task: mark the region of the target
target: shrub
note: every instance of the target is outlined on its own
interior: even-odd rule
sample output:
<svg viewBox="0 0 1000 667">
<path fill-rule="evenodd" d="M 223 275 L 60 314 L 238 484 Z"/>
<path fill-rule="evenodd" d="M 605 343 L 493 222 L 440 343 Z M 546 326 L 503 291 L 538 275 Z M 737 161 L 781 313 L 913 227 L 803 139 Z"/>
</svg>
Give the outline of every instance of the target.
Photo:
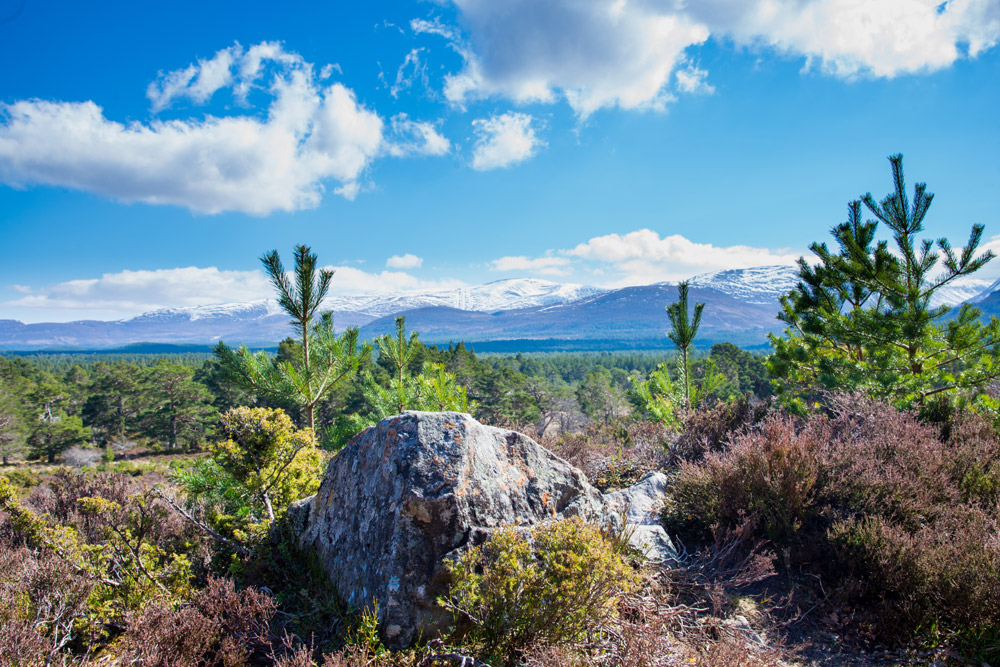
<svg viewBox="0 0 1000 667">
<path fill-rule="evenodd" d="M 603 491 L 630 486 L 650 472 L 666 468 L 669 463 L 664 453 L 673 435 L 669 428 L 658 422 L 634 422 L 609 426 L 593 423 L 589 425 L 584 433 L 565 434 L 553 441 L 543 440 L 542 444 L 573 465 L 584 471 L 590 482 Z"/>
<path fill-rule="evenodd" d="M 2 472 L 5 478 L 6 477 L 10 484 L 17 488 L 26 490 L 33 488 L 41 483 L 41 477 L 29 468 L 16 468 Z"/>
<path fill-rule="evenodd" d="M 84 618 L 74 622 L 74 632 L 84 629 L 96 638 L 118 627 L 128 614 L 155 601 L 170 603 L 189 595 L 193 569 L 189 556 L 197 551 L 200 543 L 151 492 L 135 490 L 127 477 L 61 472 L 45 487 L 40 487 L 23 504 L 7 480 L 0 477 L 0 510 L 7 514 L 6 527 L 18 541 L 45 556 L 54 558 L 93 585 L 87 600 Z"/>
<path fill-rule="evenodd" d="M 186 667 L 190 665 L 237 667 L 253 664 L 272 653 L 269 624 L 276 608 L 275 602 L 268 596 L 255 589 L 237 590 L 231 580 L 210 578 L 206 587 L 188 603 L 176 609 L 155 604 L 133 615 L 121 640 L 123 664 L 141 664 L 147 667 Z"/>
<path fill-rule="evenodd" d="M 834 397 L 829 415 L 799 420 L 777 415 L 766 420 L 760 430 L 738 436 L 728 451 L 708 455 L 702 463 L 682 465 L 675 484 L 669 518 L 676 528 L 703 537 L 716 525 L 730 529 L 746 521 L 756 534 L 787 550 L 791 562 L 828 575 L 870 609 L 885 638 L 903 638 L 918 628 L 931 628 L 964 641 L 986 637 L 1000 625 L 1000 444 L 989 425 L 970 414 L 957 417 L 946 440 L 937 428 L 886 405 L 854 397 Z"/>
<path fill-rule="evenodd" d="M 11 667 L 33 667 L 54 661 L 61 650 L 75 640 L 79 642 L 87 607 L 87 601 L 94 585 L 76 572 L 66 563 L 53 555 L 36 553 L 4 540 L 0 540 L 0 648 L 0 664 Z"/>
<path fill-rule="evenodd" d="M 71 467 L 80 468 L 92 466 L 103 457 L 99 450 L 89 447 L 73 446 L 66 450 L 62 456 L 65 463 Z"/>
<path fill-rule="evenodd" d="M 598 528 L 574 518 L 544 524 L 535 528 L 527 535 L 512 528 L 500 529 L 484 544 L 469 551 L 448 568 L 453 582 L 447 596 L 438 602 L 454 612 L 460 628 L 464 625 L 463 639 L 480 650 L 485 659 L 497 659 L 512 663 L 523 649 L 540 642 L 576 645 L 592 636 L 614 617 L 619 597 L 637 587 L 638 575 L 625 561 L 618 544 L 605 537 Z"/>
<path fill-rule="evenodd" d="M 309 429 L 296 430 L 291 420 L 281 409 L 239 407 L 230 410 L 222 416 L 222 432 L 229 439 L 211 446 L 211 457 L 195 459 L 187 468 L 175 470 L 172 477 L 193 501 L 203 501 L 209 505 L 208 519 L 215 529 L 232 536 L 242 542 L 262 540 L 276 519 L 280 518 L 291 503 L 318 490 L 322 458 Z"/>
<path fill-rule="evenodd" d="M 749 396 L 741 395 L 722 402 L 685 413 L 682 431 L 669 448 L 669 454 L 672 461 L 698 461 L 708 453 L 721 451 L 738 434 L 759 424 L 768 414 L 772 406 L 770 402 L 760 401 Z"/>
</svg>

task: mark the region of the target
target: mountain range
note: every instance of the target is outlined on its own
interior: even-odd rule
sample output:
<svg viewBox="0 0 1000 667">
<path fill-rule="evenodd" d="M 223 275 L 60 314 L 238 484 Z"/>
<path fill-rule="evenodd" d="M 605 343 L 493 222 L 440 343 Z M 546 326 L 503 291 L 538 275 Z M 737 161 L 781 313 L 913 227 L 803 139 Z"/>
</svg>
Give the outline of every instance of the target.
<svg viewBox="0 0 1000 667">
<path fill-rule="evenodd" d="M 478 344 L 478 349 L 627 349 L 667 347 L 665 305 L 676 300 L 676 284 L 664 283 L 608 289 L 529 278 L 496 281 L 479 286 L 446 290 L 329 297 L 323 306 L 333 312 L 337 329 L 356 325 L 368 339 L 392 329 L 396 315 L 406 315 L 408 328 L 419 331 L 425 343 L 444 343 L 461 340 Z M 144 343 L 203 346 L 220 342 L 269 347 L 291 334 L 290 319 L 272 299 L 246 302 L 156 310 L 123 320 L 27 324 L 14 320 L 0 320 L 0 350 L 109 349 Z M 766 343 L 766 333 L 782 329 L 777 317 L 779 297 L 795 287 L 798 269 L 786 265 L 717 271 L 691 278 L 691 300 L 707 303 L 698 339 L 703 345 L 726 340 L 749 348 Z M 1000 311 L 1000 282 L 968 279 L 940 291 L 935 301 L 950 306 L 971 300 L 988 314 Z"/>
</svg>

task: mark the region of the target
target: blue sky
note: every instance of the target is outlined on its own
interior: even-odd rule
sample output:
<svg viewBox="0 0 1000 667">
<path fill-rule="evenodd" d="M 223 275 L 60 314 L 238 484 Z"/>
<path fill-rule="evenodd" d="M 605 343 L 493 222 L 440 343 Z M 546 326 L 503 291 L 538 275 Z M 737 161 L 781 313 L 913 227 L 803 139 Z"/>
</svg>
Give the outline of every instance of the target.
<svg viewBox="0 0 1000 667">
<path fill-rule="evenodd" d="M 928 219 L 928 235 L 963 242 L 972 223 L 984 223 L 991 246 L 1000 249 L 1000 214 L 993 198 L 1000 190 L 1000 2 L 996 0 L 687 0 L 547 0 L 331 3 L 70 3 L 0 0 L 0 316 L 29 322 L 120 318 L 155 308 L 245 300 L 269 296 L 256 257 L 274 247 L 287 256 L 295 243 L 308 243 L 336 271 L 336 293 L 443 288 L 522 276 L 609 286 L 676 280 L 721 268 L 789 263 L 845 217 L 847 201 L 869 191 L 881 198 L 890 188 L 887 155 L 902 151 L 909 181 L 924 181 L 937 196 Z M 1000 277 L 1000 259 L 983 274 Z"/>
</svg>

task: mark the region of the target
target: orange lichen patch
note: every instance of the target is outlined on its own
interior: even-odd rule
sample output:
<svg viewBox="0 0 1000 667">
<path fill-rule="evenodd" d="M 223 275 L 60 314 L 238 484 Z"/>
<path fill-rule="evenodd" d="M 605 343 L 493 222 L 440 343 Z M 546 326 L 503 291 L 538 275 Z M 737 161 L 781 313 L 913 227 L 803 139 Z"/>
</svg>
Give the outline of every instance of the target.
<svg viewBox="0 0 1000 667">
<path fill-rule="evenodd" d="M 326 499 L 326 504 L 327 506 L 331 504 L 335 490 L 331 489 Z"/>
</svg>

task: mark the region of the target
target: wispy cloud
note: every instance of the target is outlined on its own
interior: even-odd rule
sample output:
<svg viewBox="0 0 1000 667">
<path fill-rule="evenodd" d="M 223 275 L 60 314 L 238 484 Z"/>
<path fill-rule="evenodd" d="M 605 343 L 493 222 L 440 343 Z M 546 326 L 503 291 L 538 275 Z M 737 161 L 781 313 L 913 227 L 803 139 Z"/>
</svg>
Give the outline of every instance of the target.
<svg viewBox="0 0 1000 667">
<path fill-rule="evenodd" d="M 688 94 L 697 94 L 710 95 L 715 92 L 715 87 L 707 83 L 708 72 L 693 65 L 676 71 L 676 87 L 680 92 Z"/>
<path fill-rule="evenodd" d="M 405 113 L 400 113 L 390 119 L 389 133 L 385 145 L 385 151 L 395 157 L 402 157 L 414 155 L 435 156 L 440 156 L 448 154 L 452 148 L 449 140 L 438 132 L 437 128 L 431 123 L 411 120 Z"/>
</svg>

